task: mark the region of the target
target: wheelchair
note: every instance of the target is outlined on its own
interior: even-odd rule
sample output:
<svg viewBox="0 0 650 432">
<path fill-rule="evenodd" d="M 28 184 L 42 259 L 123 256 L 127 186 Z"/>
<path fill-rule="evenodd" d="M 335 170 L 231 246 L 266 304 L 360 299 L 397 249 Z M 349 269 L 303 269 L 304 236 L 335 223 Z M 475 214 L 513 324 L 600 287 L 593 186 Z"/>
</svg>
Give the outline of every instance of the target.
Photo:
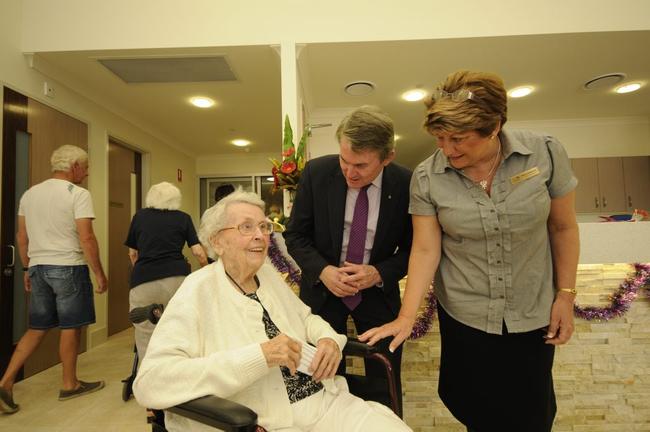
<svg viewBox="0 0 650 432">
<path fill-rule="evenodd" d="M 173 413 L 226 432 L 265 432 L 263 428 L 257 425 L 257 414 L 252 410 L 238 403 L 214 396 L 206 396 L 166 409 Z M 369 380 L 364 376 L 345 374 L 351 393 L 364 399 L 377 401 L 385 403 L 388 398 L 388 405 L 401 419 L 402 415 L 399 407 L 395 380 L 391 364 L 388 359 L 382 352 L 382 348 L 378 346 L 370 346 L 355 339 L 349 339 L 343 352 L 347 356 L 360 357 L 380 362 L 384 367 L 386 374 L 385 382 L 376 380 Z M 152 432 L 167 432 L 157 415 L 156 420 L 152 422 Z"/>
<path fill-rule="evenodd" d="M 379 402 L 391 408 L 397 416 L 402 417 L 392 365 L 384 353 L 387 349 L 388 339 L 373 346 L 368 345 L 349 337 L 342 354 L 349 357 L 358 357 L 379 363 L 386 373 L 384 379 L 370 379 L 364 376 L 346 373 L 345 377 L 351 393 L 363 399 Z M 263 428 L 257 425 L 257 414 L 247 407 L 235 402 L 215 396 L 206 396 L 166 409 L 173 413 L 221 430 L 225 432 L 264 432 Z M 154 304 L 130 313 L 130 321 L 135 322 L 140 322 L 148 320 L 155 324 L 159 319 L 163 309 L 162 305 Z M 138 360 L 137 350 L 134 348 L 135 353 L 131 376 L 123 380 L 122 398 L 126 403 L 132 395 L 132 386 L 137 374 Z M 152 432 L 165 432 L 163 411 L 153 410 L 154 416 L 147 419 L 152 424 Z"/>
</svg>

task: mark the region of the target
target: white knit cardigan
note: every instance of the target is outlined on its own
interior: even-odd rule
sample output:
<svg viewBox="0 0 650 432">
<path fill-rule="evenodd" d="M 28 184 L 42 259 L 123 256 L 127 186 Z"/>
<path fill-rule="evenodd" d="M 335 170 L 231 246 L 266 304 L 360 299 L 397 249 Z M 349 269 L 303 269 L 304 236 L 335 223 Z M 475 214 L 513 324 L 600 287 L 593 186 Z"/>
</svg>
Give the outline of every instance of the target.
<svg viewBox="0 0 650 432">
<path fill-rule="evenodd" d="M 259 423 L 269 430 L 292 430 L 293 416 L 281 372 L 279 367 L 268 368 L 260 344 L 268 340 L 262 320 L 262 308 L 260 304 L 237 291 L 228 280 L 220 260 L 189 275 L 171 300 L 154 332 L 134 384 L 134 394 L 141 405 L 156 409 L 164 409 L 206 395 L 214 395 L 241 403 L 257 412 Z M 346 342 L 346 337 L 337 333 L 297 297 L 270 264 L 265 263 L 257 273 L 260 283 L 257 295 L 280 331 L 297 340 L 315 345 L 322 338 L 333 338 L 342 350 Z M 169 431 L 215 431 L 198 423 L 166 412 L 166 426 Z M 324 380 L 326 391 L 336 393 L 346 386 L 344 379 Z"/>
</svg>

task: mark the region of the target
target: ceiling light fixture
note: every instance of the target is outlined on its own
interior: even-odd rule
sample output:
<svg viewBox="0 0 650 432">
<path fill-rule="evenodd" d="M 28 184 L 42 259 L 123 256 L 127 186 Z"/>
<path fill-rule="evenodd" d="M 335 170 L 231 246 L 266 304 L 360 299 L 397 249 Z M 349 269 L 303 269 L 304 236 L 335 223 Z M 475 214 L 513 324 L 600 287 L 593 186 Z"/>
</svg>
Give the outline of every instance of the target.
<svg viewBox="0 0 650 432">
<path fill-rule="evenodd" d="M 414 89 L 405 92 L 401 95 L 402 99 L 403 99 L 410 102 L 414 102 L 419 101 L 425 98 L 427 94 L 427 92 L 421 89 Z"/>
<path fill-rule="evenodd" d="M 344 90 L 346 94 L 353 96 L 364 96 L 369 94 L 373 92 L 375 88 L 375 84 L 369 81 L 355 81 L 349 83 L 345 85 Z"/>
<path fill-rule="evenodd" d="M 623 94 L 633 92 L 641 88 L 641 83 L 635 82 L 636 83 L 631 83 L 625 84 L 620 86 L 615 89 L 616 93 Z"/>
<path fill-rule="evenodd" d="M 397 141 L 401 139 L 401 136 L 397 134 L 395 134 L 394 137 L 394 141 Z"/>
<path fill-rule="evenodd" d="M 531 86 L 523 86 L 521 87 L 517 87 L 513 89 L 512 89 L 508 92 L 508 96 L 513 98 L 517 98 L 524 97 L 532 93 L 533 91 L 533 87 Z"/>
<path fill-rule="evenodd" d="M 231 141 L 232 144 L 239 147 L 245 147 L 250 145 L 252 143 L 248 140 L 242 139 L 235 139 Z"/>
<path fill-rule="evenodd" d="M 215 105 L 215 101 L 212 99 L 206 97 L 196 96 L 198 97 L 193 97 L 190 99 L 190 103 L 195 106 L 201 108 L 209 108 Z"/>
</svg>

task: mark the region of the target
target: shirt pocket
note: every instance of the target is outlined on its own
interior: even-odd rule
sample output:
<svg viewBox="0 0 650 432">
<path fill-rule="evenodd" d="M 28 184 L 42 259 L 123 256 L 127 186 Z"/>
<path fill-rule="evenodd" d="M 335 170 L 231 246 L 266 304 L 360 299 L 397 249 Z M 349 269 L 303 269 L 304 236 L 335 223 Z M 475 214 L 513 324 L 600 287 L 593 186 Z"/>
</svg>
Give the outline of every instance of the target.
<svg viewBox="0 0 650 432">
<path fill-rule="evenodd" d="M 550 197 L 546 185 L 539 175 L 515 185 L 511 185 L 511 190 L 506 199 L 506 210 L 509 220 L 511 233 L 516 237 L 525 237 L 547 221 L 550 210 Z"/>
</svg>

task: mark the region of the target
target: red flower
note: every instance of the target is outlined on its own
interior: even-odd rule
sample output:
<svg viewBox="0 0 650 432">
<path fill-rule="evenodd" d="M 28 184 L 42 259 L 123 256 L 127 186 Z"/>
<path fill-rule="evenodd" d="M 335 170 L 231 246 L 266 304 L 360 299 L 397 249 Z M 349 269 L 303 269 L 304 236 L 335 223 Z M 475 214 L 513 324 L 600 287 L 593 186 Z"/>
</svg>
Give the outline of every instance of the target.
<svg viewBox="0 0 650 432">
<path fill-rule="evenodd" d="M 284 161 L 282 164 L 280 169 L 282 173 L 286 174 L 290 174 L 296 170 L 297 166 L 295 162 L 291 161 Z"/>
<path fill-rule="evenodd" d="M 285 150 L 286 151 L 282 152 L 282 156 L 284 157 L 288 157 L 292 156 L 295 152 L 295 148 L 292 146 Z"/>
</svg>

